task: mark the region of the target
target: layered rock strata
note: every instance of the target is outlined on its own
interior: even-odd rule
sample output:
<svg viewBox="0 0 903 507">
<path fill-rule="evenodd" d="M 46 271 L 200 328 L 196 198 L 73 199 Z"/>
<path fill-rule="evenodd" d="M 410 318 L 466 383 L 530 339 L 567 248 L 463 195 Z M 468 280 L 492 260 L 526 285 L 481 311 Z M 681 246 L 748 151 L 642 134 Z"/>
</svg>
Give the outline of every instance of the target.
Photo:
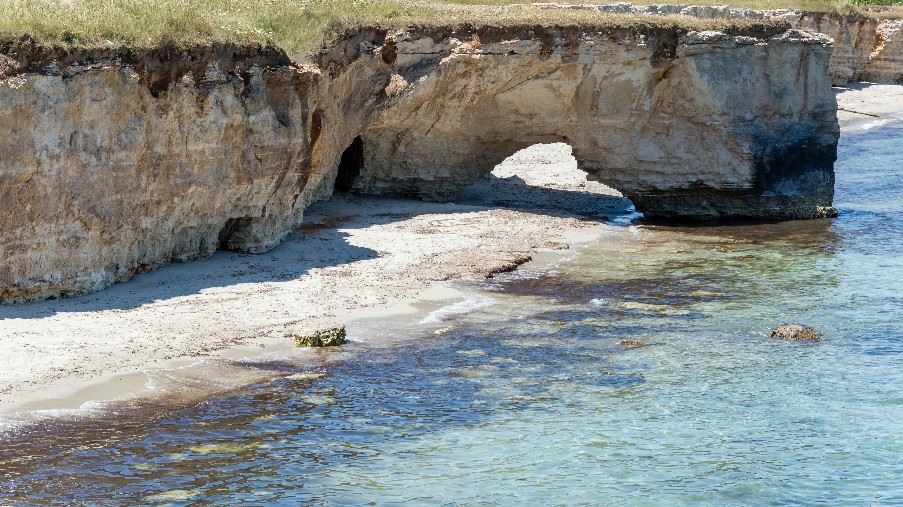
<svg viewBox="0 0 903 507">
<path fill-rule="evenodd" d="M 680 15 L 706 19 L 733 19 L 778 20 L 788 22 L 795 29 L 826 34 L 834 40 L 834 47 L 830 62 L 830 75 L 834 85 L 842 86 L 852 81 L 859 81 L 889 84 L 903 84 L 903 20 L 874 17 L 853 13 L 847 14 L 786 9 L 760 10 L 736 7 L 675 4 L 635 5 L 628 3 L 600 4 L 548 4 L 535 4 L 539 8 L 567 8 L 590 9 L 611 13 L 627 13 L 645 15 Z"/>
<path fill-rule="evenodd" d="M 831 205 L 838 128 L 827 69 L 830 40 L 766 23 L 731 33 L 695 32 L 652 26 L 588 30 L 577 27 L 415 28 L 392 34 L 380 29 L 358 29 L 321 53 L 315 66 L 295 66 L 280 50 L 223 45 L 185 50 L 162 48 L 141 53 L 114 49 L 82 53 L 42 49 L 22 40 L 0 46 L 0 270 L 0 300 L 9 302 L 68 295 L 99 289 L 161 264 L 209 255 L 218 248 L 259 253 L 275 246 L 302 221 L 304 209 L 314 200 L 328 198 L 339 175 L 340 185 L 361 192 L 447 199 L 518 149 L 538 142 L 565 141 L 589 176 L 619 188 L 650 216 L 697 219 L 745 218 L 775 219 L 815 217 Z"/>
<path fill-rule="evenodd" d="M 864 70 L 858 76 L 860 81 L 891 84 L 903 84 L 903 19 L 880 20 L 877 29 L 877 39 Z"/>
<path fill-rule="evenodd" d="M 696 31 L 688 34 L 664 33 L 611 40 L 574 34 L 572 45 L 549 49 L 539 40 L 508 40 L 492 43 L 456 38 L 413 38 L 404 33 L 395 40 L 398 70 L 388 87 L 389 106 L 375 115 L 363 134 L 365 163 L 354 188 L 360 192 L 448 199 L 517 150 L 536 143 L 563 142 L 570 144 L 581 168 L 594 178 L 622 191 L 649 217 L 701 219 L 747 218 L 776 219 L 813 217 L 832 202 L 837 133 L 834 101 L 825 67 L 829 54 L 827 37 L 787 31 L 767 39 Z"/>
</svg>

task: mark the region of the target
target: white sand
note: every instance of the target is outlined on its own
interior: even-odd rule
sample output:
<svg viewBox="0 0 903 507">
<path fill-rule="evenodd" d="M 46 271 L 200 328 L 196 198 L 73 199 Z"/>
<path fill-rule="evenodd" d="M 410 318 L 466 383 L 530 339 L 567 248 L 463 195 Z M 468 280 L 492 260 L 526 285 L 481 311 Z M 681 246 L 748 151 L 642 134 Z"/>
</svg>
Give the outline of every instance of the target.
<svg viewBox="0 0 903 507">
<path fill-rule="evenodd" d="M 174 364 L 189 364 L 190 358 L 237 348 L 289 346 L 288 332 L 385 312 L 391 307 L 430 292 L 434 297 L 447 282 L 511 269 L 538 249 L 565 249 L 573 242 L 596 238 L 604 228 L 597 219 L 581 219 L 567 213 L 624 213 L 625 200 L 600 194 L 614 192 L 597 183 L 587 183 L 566 145 L 545 145 L 522 151 L 497 169 L 495 175 L 466 193 L 471 205 L 442 204 L 341 195 L 310 208 L 301 231 L 273 251 L 255 256 L 221 252 L 209 259 L 168 266 L 106 290 L 81 297 L 21 305 L 0 305 L 0 413 L 36 408 L 53 408 L 81 386 L 83 399 L 104 399 L 104 390 L 112 392 L 116 381 L 144 382 L 140 370 L 181 359 Z M 549 209 L 542 211 L 503 208 L 492 203 L 500 200 L 509 205 L 523 204 L 524 197 Z M 254 374 L 236 382 L 257 380 Z"/>
<path fill-rule="evenodd" d="M 897 119 L 903 118 L 903 86 L 897 85 L 886 85 L 863 83 L 851 83 L 849 88 L 835 88 L 838 104 L 838 119 L 842 130 L 851 131 L 866 128 L 873 128 Z"/>
</svg>

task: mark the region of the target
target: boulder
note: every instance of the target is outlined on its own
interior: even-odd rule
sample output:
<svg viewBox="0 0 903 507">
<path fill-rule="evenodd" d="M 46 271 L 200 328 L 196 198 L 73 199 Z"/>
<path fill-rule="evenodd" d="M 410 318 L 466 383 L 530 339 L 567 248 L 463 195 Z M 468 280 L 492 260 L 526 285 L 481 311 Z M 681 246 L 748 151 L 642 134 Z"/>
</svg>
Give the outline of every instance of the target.
<svg viewBox="0 0 903 507">
<path fill-rule="evenodd" d="M 315 332 L 311 334 L 301 335 L 297 334 L 293 336 L 296 346 L 301 347 L 327 347 L 338 346 L 344 344 L 346 340 L 346 331 L 344 326 L 337 326 Z"/>
<path fill-rule="evenodd" d="M 818 341 L 821 339 L 821 335 L 818 331 L 811 327 L 799 324 L 782 324 L 770 334 L 774 338 L 787 340 L 804 341 Z"/>
</svg>

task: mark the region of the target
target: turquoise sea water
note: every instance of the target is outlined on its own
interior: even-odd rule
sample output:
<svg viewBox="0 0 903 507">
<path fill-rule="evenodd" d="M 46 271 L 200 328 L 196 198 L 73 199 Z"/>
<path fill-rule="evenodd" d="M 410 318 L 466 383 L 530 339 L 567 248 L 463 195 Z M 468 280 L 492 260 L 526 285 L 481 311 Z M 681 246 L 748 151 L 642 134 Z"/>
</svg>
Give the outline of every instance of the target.
<svg viewBox="0 0 903 507">
<path fill-rule="evenodd" d="M 903 122 L 843 135 L 837 167 L 837 220 L 744 226 L 687 228 L 625 226 L 584 248 L 571 259 L 549 269 L 516 273 L 471 288 L 469 300 L 411 323 L 364 323 L 350 329 L 355 342 L 312 376 L 282 378 L 150 420 L 130 411 L 117 419 L 52 426 L 0 444 L 0 504 L 179 505 L 325 504 L 330 505 L 902 505 L 903 499 L 903 161 Z M 770 338 L 768 330 L 785 321 L 808 323 L 825 333 L 820 343 L 783 342 Z M 628 338 L 648 345 L 632 349 L 617 342 Z"/>
</svg>

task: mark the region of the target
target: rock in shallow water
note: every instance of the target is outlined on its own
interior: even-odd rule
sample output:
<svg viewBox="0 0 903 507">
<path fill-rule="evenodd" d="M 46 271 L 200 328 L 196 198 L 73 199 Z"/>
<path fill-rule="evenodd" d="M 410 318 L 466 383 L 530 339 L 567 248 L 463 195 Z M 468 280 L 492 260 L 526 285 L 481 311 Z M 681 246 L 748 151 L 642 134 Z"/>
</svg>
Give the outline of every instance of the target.
<svg viewBox="0 0 903 507">
<path fill-rule="evenodd" d="M 640 340 L 630 339 L 622 339 L 618 341 L 618 344 L 628 348 L 636 348 L 645 347 L 646 343 Z"/>
<path fill-rule="evenodd" d="M 783 324 L 770 334 L 774 338 L 787 340 L 804 341 L 819 341 L 821 338 L 821 334 L 813 328 L 811 327 L 799 324 Z"/>
<path fill-rule="evenodd" d="M 297 347 L 327 347 L 338 346 L 344 344 L 346 340 L 346 331 L 344 326 L 337 326 L 306 335 L 294 335 L 294 340 Z"/>
</svg>

